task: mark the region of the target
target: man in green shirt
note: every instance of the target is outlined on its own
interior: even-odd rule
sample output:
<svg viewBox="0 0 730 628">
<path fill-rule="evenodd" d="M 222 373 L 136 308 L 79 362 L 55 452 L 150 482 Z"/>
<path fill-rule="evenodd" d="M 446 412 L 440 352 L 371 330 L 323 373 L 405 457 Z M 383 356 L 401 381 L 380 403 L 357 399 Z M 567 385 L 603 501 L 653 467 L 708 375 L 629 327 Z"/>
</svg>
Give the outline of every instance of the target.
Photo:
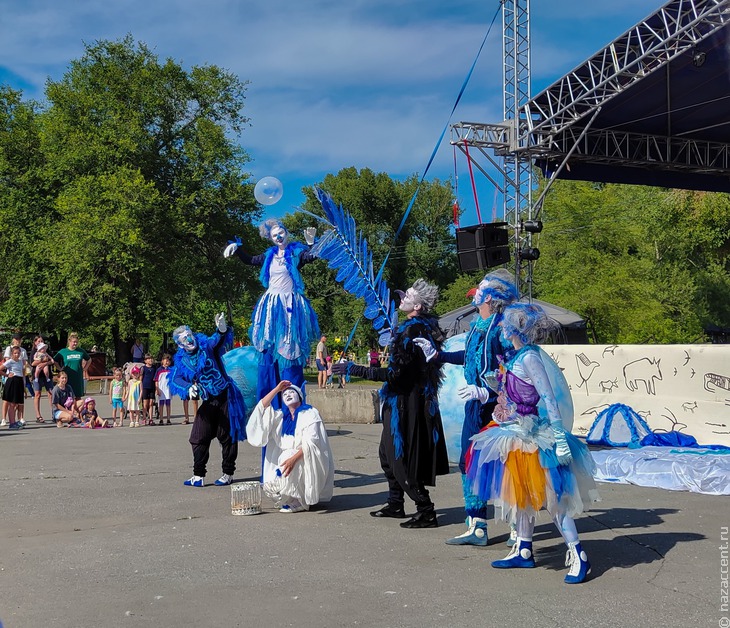
<svg viewBox="0 0 730 628">
<path fill-rule="evenodd" d="M 67 348 L 60 350 L 53 358 L 58 365 L 68 376 L 68 382 L 73 391 L 76 400 L 84 396 L 85 388 L 85 371 L 90 359 L 89 355 L 85 350 L 78 348 L 78 336 L 75 332 L 69 335 Z"/>
</svg>

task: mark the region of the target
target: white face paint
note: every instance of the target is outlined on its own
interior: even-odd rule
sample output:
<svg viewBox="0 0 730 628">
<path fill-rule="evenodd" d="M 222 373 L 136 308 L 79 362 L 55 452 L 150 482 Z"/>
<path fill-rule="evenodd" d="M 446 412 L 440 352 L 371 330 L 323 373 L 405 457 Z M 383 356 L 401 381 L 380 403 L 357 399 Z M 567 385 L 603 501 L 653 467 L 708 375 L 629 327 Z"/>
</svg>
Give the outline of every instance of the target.
<svg viewBox="0 0 730 628">
<path fill-rule="evenodd" d="M 298 406 L 301 401 L 298 394 L 296 390 L 292 388 L 289 388 L 282 392 L 282 399 L 284 403 L 287 407 Z"/>
<path fill-rule="evenodd" d="M 400 310 L 407 313 L 410 313 L 417 309 L 420 309 L 420 303 L 418 303 L 418 294 L 413 288 L 409 288 L 403 295 L 399 307 Z"/>
<path fill-rule="evenodd" d="M 276 226 L 271 229 L 270 233 L 270 237 L 273 243 L 279 247 L 283 247 L 287 245 L 289 240 L 288 233 L 286 230 L 278 226 Z"/>
<path fill-rule="evenodd" d="M 194 353 L 197 349 L 197 341 L 194 335 L 190 329 L 187 329 L 183 334 L 177 337 L 176 344 L 181 348 L 188 353 Z"/>
</svg>

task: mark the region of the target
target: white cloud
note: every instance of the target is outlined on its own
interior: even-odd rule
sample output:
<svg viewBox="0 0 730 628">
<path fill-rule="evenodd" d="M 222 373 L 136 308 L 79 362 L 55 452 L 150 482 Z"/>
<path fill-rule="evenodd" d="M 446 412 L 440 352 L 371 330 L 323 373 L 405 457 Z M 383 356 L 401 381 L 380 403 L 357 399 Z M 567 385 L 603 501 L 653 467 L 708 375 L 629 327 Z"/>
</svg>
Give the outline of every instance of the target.
<svg viewBox="0 0 730 628">
<path fill-rule="evenodd" d="M 352 165 L 402 175 L 423 170 L 498 4 L 485 5 L 481 0 L 438 1 L 334 0 L 247 0 L 144 0 L 101 2 L 97 0 L 0 0 L 0 65 L 35 87 L 39 98 L 47 75 L 58 80 L 70 61 L 82 55 L 84 42 L 120 38 L 130 33 L 162 58 L 170 57 L 186 66 L 215 63 L 250 81 L 245 110 L 253 125 L 241 135 L 241 143 L 255 160 L 253 169 L 296 173 L 319 180 L 324 174 Z M 532 2 L 533 62 L 533 91 L 558 77 L 655 8 L 655 0 L 614 0 L 610 3 L 579 0 Z M 499 16 L 454 120 L 497 121 L 501 119 L 501 20 Z M 449 176 L 451 158 L 447 135 L 434 168 L 440 177 Z M 603 40 L 595 46 L 591 41 L 597 32 Z"/>
</svg>

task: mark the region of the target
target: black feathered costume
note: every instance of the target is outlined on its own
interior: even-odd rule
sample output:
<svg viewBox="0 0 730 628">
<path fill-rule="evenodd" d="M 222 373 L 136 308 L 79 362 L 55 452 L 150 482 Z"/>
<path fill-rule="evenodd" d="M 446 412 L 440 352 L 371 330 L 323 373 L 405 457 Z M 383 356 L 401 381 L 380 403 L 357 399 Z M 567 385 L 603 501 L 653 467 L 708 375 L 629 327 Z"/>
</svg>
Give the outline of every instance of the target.
<svg viewBox="0 0 730 628">
<path fill-rule="evenodd" d="M 441 374 L 440 365 L 434 361 L 427 363 L 422 351 L 412 340 L 418 337 L 427 338 L 439 351 L 444 338 L 435 316 L 425 313 L 400 323 L 390 350 L 390 360 L 387 368 L 367 367 L 350 364 L 349 373 L 375 381 L 385 382 L 380 391 L 383 429 L 379 451 L 380 462 L 389 485 L 388 506 L 396 510 L 403 510 L 405 492 L 415 502 L 418 513 L 433 513 L 434 507 L 426 486 L 434 486 L 437 475 L 448 474 L 449 466 L 437 395 Z"/>
</svg>

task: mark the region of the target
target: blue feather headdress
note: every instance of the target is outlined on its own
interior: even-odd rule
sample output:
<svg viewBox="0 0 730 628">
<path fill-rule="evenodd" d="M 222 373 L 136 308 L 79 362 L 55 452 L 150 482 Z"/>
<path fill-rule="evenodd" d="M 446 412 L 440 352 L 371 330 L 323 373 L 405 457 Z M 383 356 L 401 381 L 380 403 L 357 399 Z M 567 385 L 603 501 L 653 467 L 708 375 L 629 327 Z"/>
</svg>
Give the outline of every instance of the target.
<svg viewBox="0 0 730 628">
<path fill-rule="evenodd" d="M 372 254 L 366 240 L 356 226 L 354 218 L 340 206 L 336 204 L 330 196 L 319 188 L 315 188 L 316 195 L 321 204 L 326 218 L 305 212 L 331 227 L 312 247 L 311 253 L 327 261 L 330 268 L 337 270 L 336 280 L 352 295 L 365 301 L 364 316 L 373 321 L 373 327 L 379 334 L 378 343 L 384 347 L 390 343 L 398 324 L 398 314 L 394 302 L 390 298 L 390 291 L 382 278 L 384 265 L 380 269 L 376 277 L 373 271 Z"/>
</svg>

